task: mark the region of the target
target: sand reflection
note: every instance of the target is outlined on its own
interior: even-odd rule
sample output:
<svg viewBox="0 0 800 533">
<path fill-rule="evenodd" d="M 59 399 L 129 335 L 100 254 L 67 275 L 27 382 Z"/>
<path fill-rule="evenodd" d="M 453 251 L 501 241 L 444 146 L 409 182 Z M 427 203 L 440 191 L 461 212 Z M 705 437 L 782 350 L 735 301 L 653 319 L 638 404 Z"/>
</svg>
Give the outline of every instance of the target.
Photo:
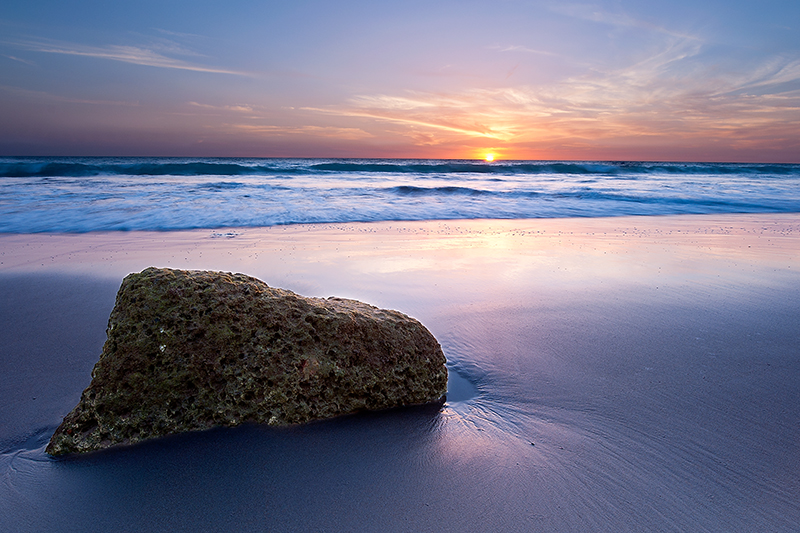
<svg viewBox="0 0 800 533">
<path fill-rule="evenodd" d="M 452 221 L 250 228 L 162 233 L 106 233 L 71 235 L 0 235 L 0 280 L 3 292 L 0 368 L 3 484 L 0 495 L 0 526 L 26 524 L 51 531 L 66 522 L 80 529 L 244 529 L 648 531 L 792 531 L 800 520 L 800 504 L 793 493 L 800 470 L 797 430 L 800 421 L 800 363 L 797 334 L 800 301 L 800 215 L 727 215 L 588 219 Z M 121 277 L 152 265 L 242 272 L 309 296 L 344 296 L 403 311 L 421 320 L 441 342 L 451 372 L 447 402 L 437 405 L 362 415 L 285 430 L 250 427 L 177 437 L 80 461 L 52 462 L 42 452 L 45 440 L 79 396 L 103 344 L 105 323 Z"/>
</svg>

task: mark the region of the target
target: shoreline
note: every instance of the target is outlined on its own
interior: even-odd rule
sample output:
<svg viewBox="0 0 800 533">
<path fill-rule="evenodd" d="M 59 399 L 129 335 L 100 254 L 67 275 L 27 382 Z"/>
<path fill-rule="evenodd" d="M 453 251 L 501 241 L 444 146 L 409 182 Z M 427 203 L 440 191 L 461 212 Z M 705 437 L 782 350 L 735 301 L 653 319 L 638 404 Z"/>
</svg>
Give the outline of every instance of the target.
<svg viewBox="0 0 800 533">
<path fill-rule="evenodd" d="M 223 252 L 285 252 L 280 245 L 285 239 L 308 248 L 316 245 L 319 250 L 326 251 L 331 247 L 314 237 L 324 237 L 337 244 L 352 242 L 354 235 L 369 240 L 393 239 L 408 242 L 426 237 L 444 239 L 449 247 L 462 245 L 466 239 L 479 239 L 479 245 L 491 238 L 526 235 L 545 240 L 556 238 L 625 239 L 634 238 L 672 242 L 688 237 L 710 241 L 711 246 L 724 245 L 723 240 L 737 238 L 748 243 L 775 248 L 782 239 L 791 239 L 800 233 L 800 213 L 768 213 L 764 214 L 710 214 L 516 219 L 472 219 L 301 224 L 254 227 L 233 227 L 159 231 L 105 231 L 78 233 L 0 233 L 0 272 L 15 272 L 53 267 L 69 270 L 73 265 L 96 263 L 122 264 L 131 260 L 122 256 L 136 253 L 151 257 L 159 257 L 181 269 L 181 263 L 192 265 L 208 260 L 218 260 Z M 212 257 L 200 258 L 198 252 L 210 252 Z M 764 244 L 762 237 L 776 240 Z M 196 247 L 176 251 L 170 248 Z M 184 258 L 177 257 L 184 251 Z"/>
</svg>

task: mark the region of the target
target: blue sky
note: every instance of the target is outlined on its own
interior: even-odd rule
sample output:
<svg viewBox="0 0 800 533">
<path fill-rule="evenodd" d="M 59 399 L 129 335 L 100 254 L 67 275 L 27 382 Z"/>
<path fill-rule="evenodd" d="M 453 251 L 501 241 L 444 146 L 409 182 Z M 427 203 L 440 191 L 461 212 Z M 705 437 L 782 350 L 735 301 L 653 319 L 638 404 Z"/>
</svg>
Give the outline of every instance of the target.
<svg viewBox="0 0 800 533">
<path fill-rule="evenodd" d="M 577 3 L 533 1 L 352 2 L 50 2 L 6 0 L 0 10 L 0 155 L 143 155 L 472 158 L 494 151 L 499 157 L 529 159 L 618 159 L 800 162 L 800 1 L 729 2 L 711 1 Z"/>
</svg>

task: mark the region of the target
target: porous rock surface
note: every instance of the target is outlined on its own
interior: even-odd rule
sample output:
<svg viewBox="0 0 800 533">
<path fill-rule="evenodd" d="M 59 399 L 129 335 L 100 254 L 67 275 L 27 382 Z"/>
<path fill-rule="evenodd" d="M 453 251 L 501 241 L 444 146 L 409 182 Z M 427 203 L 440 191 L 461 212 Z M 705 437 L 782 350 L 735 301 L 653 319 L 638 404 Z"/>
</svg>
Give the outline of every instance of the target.
<svg viewBox="0 0 800 533">
<path fill-rule="evenodd" d="M 357 301 L 337 298 L 306 298 L 242 274 L 150 268 L 124 278 L 108 323 L 106 343 L 78 405 L 65 417 L 45 450 L 52 455 L 86 452 L 165 435 L 247 422 L 288 425 L 355 412 L 438 401 L 446 392 L 447 372 L 441 347 L 429 331 L 417 321 L 396 311 L 380 309 Z"/>
</svg>

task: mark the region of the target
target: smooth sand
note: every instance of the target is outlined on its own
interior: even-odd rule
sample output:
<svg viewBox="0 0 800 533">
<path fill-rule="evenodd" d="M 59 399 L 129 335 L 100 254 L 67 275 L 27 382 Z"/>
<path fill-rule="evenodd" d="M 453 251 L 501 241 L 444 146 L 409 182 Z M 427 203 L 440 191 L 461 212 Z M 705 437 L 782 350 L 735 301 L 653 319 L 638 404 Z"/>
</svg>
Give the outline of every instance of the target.
<svg viewBox="0 0 800 533">
<path fill-rule="evenodd" d="M 424 222 L 67 235 L 0 235 L 0 531 L 217 530 L 484 531 L 797 531 L 800 511 L 800 215 L 727 215 L 580 219 Z M 42 450 L 61 417 L 75 405 L 104 341 L 105 324 L 122 276 L 152 265 L 238 271 L 308 296 L 344 296 L 403 311 L 421 320 L 440 340 L 457 379 L 446 406 L 359 415 L 288 429 L 248 427 L 186 435 L 80 458 L 52 461 Z"/>
</svg>

